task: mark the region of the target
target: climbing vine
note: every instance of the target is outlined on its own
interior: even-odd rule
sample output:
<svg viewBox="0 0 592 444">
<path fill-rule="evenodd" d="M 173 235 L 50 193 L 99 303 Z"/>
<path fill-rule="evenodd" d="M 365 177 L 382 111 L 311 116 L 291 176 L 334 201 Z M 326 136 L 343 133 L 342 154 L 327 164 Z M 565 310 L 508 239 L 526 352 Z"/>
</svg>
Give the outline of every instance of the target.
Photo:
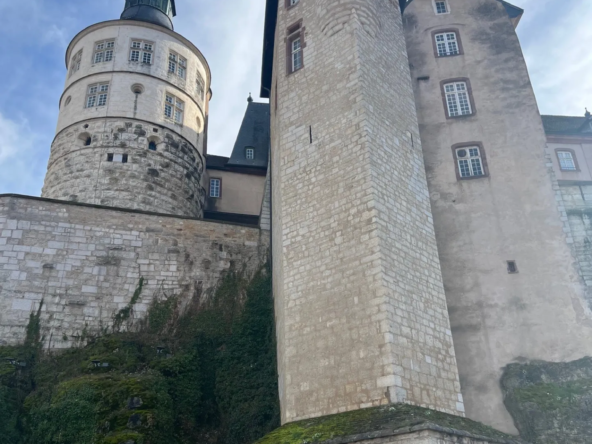
<svg viewBox="0 0 592 444">
<path fill-rule="evenodd" d="M 133 313 L 133 306 L 139 299 L 144 285 L 141 279 L 129 305 L 116 315 L 113 332 L 98 338 L 87 337 L 87 345 L 59 353 L 42 353 L 38 312 L 31 316 L 26 342 L 20 347 L 0 347 L 0 444 L 194 444 L 250 444 L 279 425 L 279 413 L 270 271 L 264 266 L 250 282 L 240 273 L 228 273 L 206 303 L 195 300 L 181 312 L 179 300 L 174 297 L 154 301 L 145 320 L 136 331 L 127 332 L 120 329 Z M 4 360 L 12 355 L 28 362 L 27 367 L 16 367 Z"/>
</svg>

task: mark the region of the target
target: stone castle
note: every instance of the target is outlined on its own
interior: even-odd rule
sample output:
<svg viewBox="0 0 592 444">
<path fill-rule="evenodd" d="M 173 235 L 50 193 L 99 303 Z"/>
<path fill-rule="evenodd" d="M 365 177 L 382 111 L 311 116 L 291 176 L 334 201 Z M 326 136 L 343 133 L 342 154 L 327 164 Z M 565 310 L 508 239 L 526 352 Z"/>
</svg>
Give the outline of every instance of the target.
<svg viewBox="0 0 592 444">
<path fill-rule="evenodd" d="M 592 355 L 592 117 L 540 116 L 515 29 L 524 11 L 502 0 L 267 0 L 261 94 L 270 104 L 250 100 L 230 158 L 207 154 L 208 119 L 212 74 L 200 49 L 173 30 L 175 0 L 127 0 L 121 19 L 93 24 L 74 37 L 66 53 L 67 76 L 42 196 L 0 195 L 0 345 L 22 341 L 29 314 L 44 300 L 42 321 L 48 348 L 70 348 L 83 331 L 99 331 L 109 326 L 115 312 L 128 304 L 141 277 L 147 284 L 134 312 L 141 318 L 155 296 L 207 297 L 227 270 L 240 267 L 251 273 L 272 256 L 280 388 L 282 423 L 401 403 L 472 418 L 510 434 L 518 433 L 503 400 L 500 379 L 506 365 L 533 361 L 568 362 Z M 402 442 L 455 443 L 447 433 L 412 431 L 389 438 L 371 434 L 356 441 L 372 444 Z M 480 437 L 470 442 L 501 442 Z"/>
</svg>

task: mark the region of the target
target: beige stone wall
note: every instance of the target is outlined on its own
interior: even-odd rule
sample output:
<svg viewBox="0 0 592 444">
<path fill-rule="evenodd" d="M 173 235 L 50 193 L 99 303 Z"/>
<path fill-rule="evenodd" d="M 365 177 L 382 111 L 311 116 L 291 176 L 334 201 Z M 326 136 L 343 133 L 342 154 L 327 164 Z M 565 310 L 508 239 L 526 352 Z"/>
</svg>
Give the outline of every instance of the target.
<svg viewBox="0 0 592 444">
<path fill-rule="evenodd" d="M 395 402 L 406 402 L 462 415 L 463 406 L 437 252 L 400 14 L 397 3 L 389 0 L 341 1 L 302 0 L 288 11 L 280 1 L 272 92 L 273 248 L 280 389 L 283 422 Z M 304 69 L 287 76 L 285 39 L 287 28 L 300 20 L 305 30 Z M 278 108 L 274 110 L 276 83 Z"/>
<path fill-rule="evenodd" d="M 56 138 L 53 143 L 46 182 L 42 193 L 44 197 L 141 209 L 197 217 L 201 216 L 204 203 L 203 174 L 203 157 L 207 119 L 207 104 L 211 79 L 208 65 L 198 49 L 181 36 L 164 28 L 146 23 L 120 20 L 100 23 L 83 30 L 72 41 L 66 55 L 68 72 L 64 92 L 61 99 Z M 151 64 L 130 61 L 131 40 L 140 40 L 153 43 L 153 59 Z M 107 105 L 87 108 L 87 92 L 90 85 L 103 82 L 109 82 Z M 182 123 L 178 123 L 164 115 L 165 95 L 170 93 L 184 102 Z M 113 61 L 94 63 L 94 51 L 96 42 L 114 40 Z M 129 154 L 141 168 L 106 167 L 108 153 Z M 171 169 L 160 168 L 160 180 L 164 187 L 145 190 L 145 176 L 149 170 L 152 175 L 156 163 L 175 163 Z M 169 55 L 171 50 L 187 59 L 185 79 L 169 71 Z M 147 151 L 148 143 L 153 140 L 165 150 L 164 158 Z M 72 71 L 72 58 L 82 50 L 80 69 Z M 205 81 L 203 92 L 198 92 L 197 83 L 198 74 Z M 141 85 L 142 93 L 136 95 L 132 89 L 133 85 Z M 122 170 L 116 179 L 109 171 L 114 168 Z M 84 146 L 85 137 L 91 137 L 93 141 L 90 146 Z"/>
<path fill-rule="evenodd" d="M 191 143 L 167 128 L 133 119 L 104 118 L 89 121 L 84 125 L 80 124 L 69 127 L 60 133 L 53 143 L 42 195 L 46 197 L 77 202 L 198 217 L 202 217 L 206 191 L 203 185 L 204 159 Z M 127 163 L 107 161 L 109 154 L 129 156 Z M 156 143 L 156 151 L 148 150 L 149 141 Z M 92 143 L 85 147 L 86 137 L 91 137 Z"/>
<path fill-rule="evenodd" d="M 261 212 L 263 197 L 265 189 L 265 176 L 237 173 L 237 172 L 217 170 L 207 170 L 208 181 L 206 181 L 207 195 L 207 210 L 212 211 L 240 214 L 253 215 L 259 215 Z M 209 197 L 209 178 L 216 178 L 221 179 L 221 198 L 213 198 Z"/>
<path fill-rule="evenodd" d="M 592 354 L 592 322 L 573 256 L 566 241 L 569 228 L 563 224 L 565 217 L 560 190 L 553 188 L 553 170 L 545 155 L 545 135 L 518 38 L 502 4 L 496 0 L 450 0 L 451 14 L 435 15 L 432 0 L 414 0 L 404 13 L 406 36 L 435 226 L 463 393 L 468 416 L 507 432 L 517 432 L 504 406 L 499 385 L 501 370 L 508 363 L 527 360 L 566 361 Z M 456 143 L 482 142 L 487 157 L 489 176 L 473 180 L 457 180 L 452 148 Z M 469 117 L 446 119 L 440 82 L 455 78 L 470 78 L 476 114 Z M 434 56 L 432 31 L 458 29 L 464 50 L 464 55 L 440 58 Z M 519 274 L 507 274 L 507 260 L 516 260 Z"/>
<path fill-rule="evenodd" d="M 155 297 L 164 298 L 176 295 L 185 303 L 195 297 L 208 298 L 223 274 L 233 268 L 241 270 L 245 265 L 247 273 L 253 273 L 266 259 L 270 236 L 255 229 L 169 216 L 143 213 L 14 196 L 0 196 L 0 344 L 13 344 L 23 339 L 29 315 L 43 299 L 42 326 L 47 346 L 62 348 L 73 346 L 84 330 L 91 334 L 111 326 L 113 315 L 128 304 L 141 277 L 145 278 L 145 286 L 140 300 L 134 307 L 134 320 L 142 318 Z"/>
</svg>

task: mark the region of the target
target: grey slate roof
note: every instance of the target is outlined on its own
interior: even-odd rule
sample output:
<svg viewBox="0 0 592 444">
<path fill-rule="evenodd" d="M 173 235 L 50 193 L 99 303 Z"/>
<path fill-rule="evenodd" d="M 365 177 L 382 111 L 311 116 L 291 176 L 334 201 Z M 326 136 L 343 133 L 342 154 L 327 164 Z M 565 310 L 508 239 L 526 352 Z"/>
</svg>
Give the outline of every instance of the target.
<svg viewBox="0 0 592 444">
<path fill-rule="evenodd" d="M 545 131 L 548 134 L 581 135 L 587 133 L 592 133 L 592 120 L 585 117 L 571 116 L 563 116 L 541 115 Z"/>
<path fill-rule="evenodd" d="M 249 102 L 247 108 L 234 148 L 227 166 L 242 167 L 267 168 L 268 164 L 268 157 L 270 141 L 270 106 L 266 103 Z M 245 155 L 247 146 L 255 149 L 255 158 L 252 160 L 247 160 Z"/>
<path fill-rule="evenodd" d="M 227 163 L 229 159 L 228 157 L 219 156 L 215 155 L 208 154 L 206 157 L 206 168 L 209 169 L 225 169 Z"/>
</svg>

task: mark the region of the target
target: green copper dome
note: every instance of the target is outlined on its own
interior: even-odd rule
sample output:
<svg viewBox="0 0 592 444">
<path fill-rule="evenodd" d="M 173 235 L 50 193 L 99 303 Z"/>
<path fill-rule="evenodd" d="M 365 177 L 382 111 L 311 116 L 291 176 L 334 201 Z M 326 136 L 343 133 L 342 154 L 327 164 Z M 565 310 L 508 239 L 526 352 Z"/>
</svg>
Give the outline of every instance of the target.
<svg viewBox="0 0 592 444">
<path fill-rule="evenodd" d="M 142 21 L 162 26 L 172 30 L 173 28 L 172 18 L 177 15 L 176 14 L 175 0 L 126 0 L 125 7 L 121 17 L 124 20 L 135 20 Z"/>
</svg>

